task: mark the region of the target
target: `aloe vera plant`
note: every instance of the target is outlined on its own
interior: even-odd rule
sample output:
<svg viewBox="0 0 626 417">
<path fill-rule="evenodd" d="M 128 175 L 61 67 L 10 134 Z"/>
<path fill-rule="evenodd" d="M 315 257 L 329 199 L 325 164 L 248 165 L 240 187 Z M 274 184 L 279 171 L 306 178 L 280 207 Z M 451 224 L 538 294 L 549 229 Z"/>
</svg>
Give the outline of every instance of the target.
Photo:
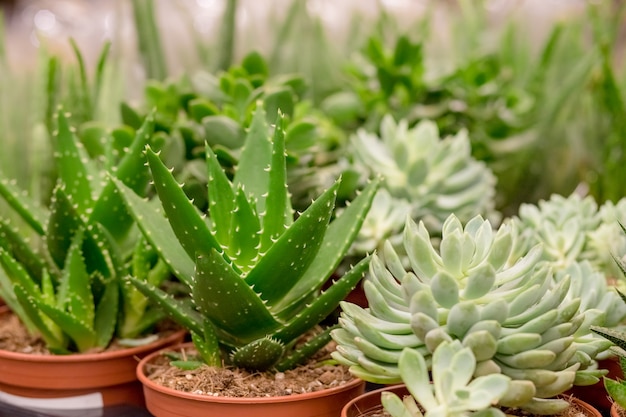
<svg viewBox="0 0 626 417">
<path fill-rule="evenodd" d="M 149 176 L 143 162 L 143 147 L 151 142 L 154 120 L 148 116 L 124 156 L 118 157 L 109 152 L 109 170 L 99 168 L 97 162 L 89 158 L 69 121 L 69 115 L 61 108 L 56 114 L 55 146 L 55 161 L 59 176 L 49 206 L 40 206 L 5 177 L 0 182 L 0 194 L 36 238 L 28 241 L 17 231 L 15 223 L 6 218 L 0 219 L 0 294 L 31 332 L 40 334 L 50 351 L 60 353 L 106 348 L 113 338 L 137 338 L 163 317 L 158 309 L 150 309 L 146 297 L 121 278 L 129 273 L 156 285 L 170 276 L 168 270 L 134 228 L 134 223 L 113 183 L 113 177 L 141 194 L 147 193 Z"/>
<path fill-rule="evenodd" d="M 198 211 L 156 153 L 150 148 L 145 151 L 163 213 L 159 213 L 151 203 L 142 199 L 119 181 L 115 181 L 144 235 L 187 288 L 192 305 L 176 299 L 155 287 L 133 277 L 129 280 L 166 311 L 168 315 L 190 331 L 195 345 L 205 363 L 219 367 L 225 362 L 252 369 L 289 368 L 330 341 L 328 329 L 296 351 L 293 344 L 332 312 L 362 277 L 370 260 L 366 257 L 324 292 L 319 291 L 344 256 L 362 223 L 378 185 L 376 180 L 369 184 L 342 215 L 332 220 L 339 180 L 294 219 L 286 183 L 286 171 L 284 117 L 279 115 L 272 135 L 262 106 L 258 105 L 231 181 L 210 147 L 206 148 L 209 205 L 206 218 Z M 229 354 L 222 357 L 221 349 Z"/>
</svg>

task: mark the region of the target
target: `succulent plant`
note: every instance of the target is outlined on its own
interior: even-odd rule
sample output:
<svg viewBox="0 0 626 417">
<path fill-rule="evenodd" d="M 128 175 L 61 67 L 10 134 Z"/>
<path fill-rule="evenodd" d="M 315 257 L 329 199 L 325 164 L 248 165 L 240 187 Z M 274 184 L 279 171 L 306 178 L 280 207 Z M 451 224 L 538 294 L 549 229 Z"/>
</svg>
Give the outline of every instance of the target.
<svg viewBox="0 0 626 417">
<path fill-rule="evenodd" d="M 619 297 L 613 290 L 613 284 L 618 276 L 612 256 L 621 257 L 626 255 L 626 244 L 620 232 L 618 220 L 622 217 L 626 217 L 626 203 L 605 203 L 600 208 L 591 196 L 584 197 L 574 193 L 567 197 L 553 194 L 549 200 L 542 200 L 537 204 L 521 204 L 518 215 L 510 220 L 515 222 L 520 233 L 518 240 L 519 250 L 523 252 L 538 243 L 542 244 L 544 251 L 542 259 L 549 262 L 555 272 L 554 277 L 556 281 L 565 276 L 571 276 L 573 283 L 571 290 L 573 298 L 580 297 L 582 309 L 597 309 L 605 313 L 602 321 L 597 321 L 592 324 L 614 327 L 620 324 L 626 316 L 626 308 Z"/>
<path fill-rule="evenodd" d="M 393 417 L 425 417 L 440 416 L 454 417 L 477 416 L 504 416 L 504 412 L 494 406 L 502 399 L 509 390 L 510 378 L 502 374 L 496 373 L 474 377 L 477 362 L 471 349 L 462 345 L 459 340 L 441 342 L 432 354 L 432 365 L 428 367 L 425 358 L 418 351 L 406 348 L 401 354 L 398 363 L 401 376 L 411 396 L 400 399 L 395 393 L 383 392 L 381 400 L 384 408 Z M 421 408 L 425 410 L 423 414 Z"/>
<path fill-rule="evenodd" d="M 518 233 L 513 222 L 507 222 L 494 231 L 490 222 L 477 215 L 463 226 L 456 216 L 450 215 L 442 227 L 439 249 L 434 248 L 428 231 L 423 222 L 417 224 L 409 219 L 405 227 L 403 243 L 410 263 L 407 271 L 390 243 L 386 242 L 381 252 L 373 255 L 368 276 L 363 283 L 369 307 L 365 309 L 347 302 L 343 302 L 339 328 L 330 333 L 338 345 L 334 356 L 339 362 L 350 366 L 351 372 L 368 381 L 383 383 L 401 382 L 398 359 L 405 348 L 417 351 L 431 364 L 431 355 L 443 341 L 459 340 L 473 351 L 477 362 L 475 376 L 499 373 L 510 376 L 512 388 L 499 404 L 507 406 L 519 406 L 542 414 L 551 413 L 566 406 L 566 401 L 551 398 L 568 389 L 575 383 L 581 385 L 597 382 L 602 372 L 593 369 L 595 356 L 609 347 L 605 340 L 581 337 L 589 331 L 589 325 L 602 313 L 596 310 L 581 310 L 581 298 L 568 298 L 572 280 L 568 275 L 555 282 L 549 263 L 540 261 L 543 252 L 540 244 L 523 253 L 515 252 L 515 241 Z"/>
<path fill-rule="evenodd" d="M 379 137 L 360 129 L 352 139 L 352 151 L 354 155 L 353 170 L 364 173 L 364 177 L 380 175 L 384 178 L 379 194 L 385 191 L 389 194 L 377 198 L 377 205 L 388 205 L 390 209 L 370 210 L 363 229 L 355 243 L 354 250 L 361 248 L 369 251 L 380 247 L 386 238 L 396 241 L 402 240 L 405 212 L 415 221 L 422 221 L 433 235 L 437 233 L 448 216 L 453 212 L 463 222 L 478 214 L 486 216 L 495 224 L 500 218 L 494 208 L 495 178 L 485 164 L 474 159 L 471 155 L 467 132 L 462 131 L 456 135 L 441 139 L 436 125 L 430 121 L 423 121 L 411 129 L 406 120 L 396 122 L 389 114 L 382 119 Z M 373 235 L 383 239 L 373 242 Z"/>
<path fill-rule="evenodd" d="M 164 316 L 159 310 L 149 308 L 146 298 L 132 286 L 122 281 L 122 277 L 130 273 L 142 280 L 147 280 L 157 285 L 171 274 L 133 227 L 134 223 L 113 183 L 112 177 L 143 195 L 147 192 L 149 177 L 143 162 L 143 147 L 151 142 L 154 120 L 148 116 L 124 155 L 120 157 L 109 152 L 107 161 L 91 160 L 69 123 L 69 115 L 60 108 L 56 115 L 55 158 L 58 178 L 49 207 L 40 206 L 4 177 L 0 182 L 0 194 L 30 230 L 35 239 L 27 241 L 17 229 L 16 223 L 3 218 L 0 225 L 0 294 L 29 329 L 40 334 L 51 351 L 61 353 L 107 347 L 115 335 L 121 338 L 137 338 Z M 110 169 L 100 169 L 99 163 Z"/>
<path fill-rule="evenodd" d="M 319 293 L 347 251 L 364 219 L 378 185 L 377 181 L 371 182 L 341 216 L 331 221 L 339 180 L 294 220 L 286 184 L 286 171 L 284 117 L 279 115 L 272 137 L 263 106 L 258 105 L 232 180 L 226 174 L 210 147 L 206 147 L 209 209 L 206 218 L 200 214 L 171 173 L 152 149 L 145 151 L 163 213 L 159 213 L 151 202 L 143 200 L 120 182 L 116 182 L 145 237 L 156 249 L 177 277 L 187 286 L 192 305 L 175 299 L 157 288 L 131 277 L 131 282 L 157 303 L 174 319 L 191 332 L 193 341 L 203 360 L 209 365 L 220 366 L 225 362 L 252 369 L 289 368 L 331 340 L 327 330 L 298 350 L 293 349 L 295 342 L 336 309 L 339 303 L 363 276 L 371 259 L 365 258 L 323 292 Z M 222 356 L 222 348 L 229 354 Z"/>
</svg>

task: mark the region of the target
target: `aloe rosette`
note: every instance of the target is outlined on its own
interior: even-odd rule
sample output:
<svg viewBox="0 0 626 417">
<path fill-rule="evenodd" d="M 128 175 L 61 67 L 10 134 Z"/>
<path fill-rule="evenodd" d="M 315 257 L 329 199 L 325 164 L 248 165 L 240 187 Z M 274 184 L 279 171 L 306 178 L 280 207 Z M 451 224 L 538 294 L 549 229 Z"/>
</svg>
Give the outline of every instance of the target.
<svg viewBox="0 0 626 417">
<path fill-rule="evenodd" d="M 380 137 L 361 129 L 352 137 L 351 151 L 354 155 L 353 168 L 365 176 L 380 175 L 384 178 L 381 188 L 388 192 L 394 206 L 408 205 L 411 218 L 423 222 L 431 233 L 439 231 L 444 221 L 452 213 L 465 222 L 477 214 L 482 214 L 495 223 L 499 218 L 494 202 L 496 178 L 483 162 L 475 160 L 471 154 L 471 145 L 466 131 L 441 139 L 435 122 L 425 120 L 410 129 L 406 120 L 395 121 L 389 114 L 383 118 L 380 128 Z M 404 222 L 390 222 L 384 212 L 371 211 L 366 224 L 379 224 L 377 228 L 386 228 L 385 236 L 401 238 Z M 372 239 L 368 236 L 361 234 L 355 244 Z"/>
<path fill-rule="evenodd" d="M 286 183 L 285 143 L 283 118 L 280 114 L 272 135 L 263 106 L 258 105 L 231 181 L 211 148 L 206 148 L 209 205 L 206 217 L 198 211 L 156 153 L 148 148 L 146 155 L 162 212 L 120 183 L 116 182 L 145 237 L 156 249 L 187 289 L 191 304 L 178 300 L 155 287 L 130 277 L 133 284 L 162 307 L 172 318 L 190 330 L 195 345 L 205 363 L 219 367 L 225 362 L 251 369 L 289 368 L 330 341 L 328 329 L 295 351 L 293 344 L 332 312 L 363 276 L 371 259 L 365 258 L 324 291 L 320 291 L 347 251 L 364 219 L 378 185 L 376 181 L 370 183 L 341 216 L 333 219 L 334 205 L 339 180 L 294 219 Z M 222 349 L 229 354 L 222 356 Z"/>
<path fill-rule="evenodd" d="M 7 179 L 0 180 L 0 194 L 23 221 L 20 227 L 29 229 L 33 239 L 27 240 L 14 223 L 3 218 L 0 225 L 0 294 L 31 332 L 40 334 L 50 351 L 59 353 L 80 352 L 107 347 L 114 336 L 121 338 L 137 338 L 163 317 L 161 312 L 150 307 L 145 296 L 121 279 L 129 273 L 157 285 L 171 275 L 164 264 L 158 261 L 152 248 L 133 231 L 134 222 L 113 182 L 113 178 L 141 194 L 147 193 L 149 177 L 143 162 L 143 148 L 153 139 L 154 119 L 148 116 L 123 155 L 117 159 L 110 148 L 104 161 L 91 160 L 69 122 L 69 116 L 61 108 L 56 115 L 57 129 L 54 134 L 54 157 L 59 177 L 48 206 L 39 205 Z M 100 169 L 99 163 L 103 163 L 111 169 Z M 102 143 L 113 144 L 111 140 Z"/>
<path fill-rule="evenodd" d="M 409 219 L 405 227 L 403 243 L 410 263 L 408 271 L 388 241 L 381 252 L 373 256 L 364 286 L 369 305 L 367 309 L 346 302 L 342 303 L 341 328 L 333 331 L 332 336 L 338 345 L 334 356 L 339 362 L 349 365 L 352 373 L 366 380 L 381 383 L 394 383 L 402 381 L 398 361 L 405 347 L 417 351 L 431 364 L 433 351 L 444 341 L 459 340 L 473 351 L 477 362 L 475 376 L 500 373 L 511 377 L 510 389 L 500 401 L 501 405 L 518 406 L 545 414 L 566 407 L 566 401 L 551 398 L 575 384 L 587 384 L 597 381 L 600 373 L 592 370 L 594 356 L 608 348 L 606 341 L 594 340 L 579 341 L 578 336 L 589 332 L 588 324 L 595 313 L 580 309 L 581 299 L 568 297 L 572 280 L 568 275 L 555 284 L 549 263 L 540 261 L 544 251 L 538 244 L 525 253 L 516 253 L 515 240 L 518 234 L 513 223 L 507 222 L 494 231 L 490 222 L 477 215 L 463 226 L 456 216 L 450 215 L 442 227 L 439 249 L 434 249 L 428 230 L 422 222 L 418 224 Z"/>
</svg>

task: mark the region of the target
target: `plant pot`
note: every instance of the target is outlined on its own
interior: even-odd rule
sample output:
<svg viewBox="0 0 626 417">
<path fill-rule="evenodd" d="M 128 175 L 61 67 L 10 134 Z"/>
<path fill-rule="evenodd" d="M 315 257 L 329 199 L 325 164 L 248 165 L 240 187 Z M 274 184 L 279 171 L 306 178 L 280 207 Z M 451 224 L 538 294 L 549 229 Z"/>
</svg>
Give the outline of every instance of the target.
<svg viewBox="0 0 626 417">
<path fill-rule="evenodd" d="M 619 405 L 615 402 L 613 402 L 610 408 L 610 412 L 609 413 L 611 417 L 624 417 L 626 414 L 626 410 Z"/>
<path fill-rule="evenodd" d="M 344 404 L 363 393 L 365 389 L 365 381 L 355 379 L 343 385 L 315 392 L 275 397 L 242 398 L 226 397 L 218 397 L 188 393 L 165 387 L 150 380 L 144 372 L 146 365 L 159 356 L 161 352 L 154 352 L 141 360 L 137 368 L 137 376 L 143 385 L 147 409 L 156 417 L 186 417 L 209 416 L 248 417 L 337 417 Z"/>
<path fill-rule="evenodd" d="M 392 392 L 401 397 L 410 394 L 404 385 L 395 385 L 367 392 L 347 403 L 342 410 L 341 417 L 361 417 L 369 415 L 374 412 L 383 410 L 380 399 L 382 392 L 388 391 Z M 601 413 L 591 405 L 575 397 L 568 397 L 568 400 L 582 409 L 587 417 L 602 417 Z"/>
<path fill-rule="evenodd" d="M 28 408 L 49 409 L 73 409 L 96 408 L 119 404 L 132 404 L 144 406 L 141 384 L 136 379 L 137 360 L 154 351 L 182 341 L 186 332 L 182 329 L 147 345 L 100 353 L 95 353 L 64 355 L 39 355 L 0 350 L 0 401 Z M 10 313 L 6 307 L 0 307 L 0 315 Z"/>
</svg>

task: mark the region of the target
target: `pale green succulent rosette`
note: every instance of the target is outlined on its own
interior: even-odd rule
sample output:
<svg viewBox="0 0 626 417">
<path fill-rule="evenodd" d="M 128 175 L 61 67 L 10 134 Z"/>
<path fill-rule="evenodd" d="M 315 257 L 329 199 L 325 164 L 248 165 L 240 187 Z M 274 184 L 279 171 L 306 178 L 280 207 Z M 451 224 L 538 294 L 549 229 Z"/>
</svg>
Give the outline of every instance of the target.
<svg viewBox="0 0 626 417">
<path fill-rule="evenodd" d="M 433 353 L 432 368 L 432 384 L 429 377 L 429 369 L 423 356 L 414 350 L 406 349 L 402 352 L 399 363 L 402 378 L 411 395 L 402 399 L 390 392 L 383 392 L 381 400 L 384 408 L 393 417 L 432 417 L 441 416 L 458 417 L 481 416 L 504 417 L 504 412 L 494 406 L 508 392 L 510 385 L 510 377 L 497 373 L 475 377 L 476 360 L 471 349 L 462 345 L 460 341 L 456 340 L 450 342 L 442 342 Z M 425 412 L 420 411 L 420 407 L 424 408 Z"/>
<path fill-rule="evenodd" d="M 616 204 L 608 202 L 599 207 L 591 196 L 583 197 L 575 193 L 567 197 L 554 195 L 548 200 L 541 201 L 536 205 L 524 204 L 520 207 L 518 216 L 512 219 L 521 232 L 518 238 L 518 250 L 523 251 L 538 243 L 542 244 L 544 250 L 543 257 L 555 271 L 555 280 L 568 274 L 578 283 L 570 292 L 582 300 L 581 309 L 585 310 L 596 309 L 606 313 L 601 315 L 594 320 L 593 325 L 612 327 L 619 325 L 626 317 L 626 310 L 620 298 L 613 288 L 615 278 L 620 276 L 619 268 L 612 257 L 621 258 L 626 252 L 626 242 L 618 222 L 622 218 L 626 219 L 626 201 Z"/>
<path fill-rule="evenodd" d="M 589 232 L 586 246 L 582 256 L 587 259 L 598 269 L 605 271 L 607 278 L 622 291 L 626 290 L 626 284 L 622 278 L 622 274 L 618 266 L 615 261 L 615 258 L 623 261 L 626 260 L 626 235 L 622 231 L 620 225 L 626 225 L 626 198 L 622 198 L 616 203 L 609 201 L 605 202 L 599 209 L 599 215 L 601 222 L 597 228 Z"/>
<path fill-rule="evenodd" d="M 504 374 L 511 378 L 510 388 L 500 401 L 500 405 L 515 406 L 543 414 L 551 414 L 567 406 L 566 401 L 552 398 L 567 390 L 575 383 L 586 384 L 598 381 L 599 372 L 592 370 L 595 356 L 609 347 L 607 341 L 579 339 L 589 332 L 588 325 L 598 317 L 597 311 L 580 309 L 581 299 L 570 292 L 573 279 L 568 273 L 556 282 L 549 263 L 540 261 L 544 253 L 540 244 L 525 253 L 519 253 L 514 241 L 519 234 L 515 223 L 509 222 L 494 230 L 490 222 L 477 215 L 464 226 L 456 216 L 450 215 L 442 226 L 440 248 L 434 249 L 426 225 L 408 220 L 404 230 L 404 245 L 410 264 L 408 271 L 389 242 L 380 253 L 373 256 L 364 286 L 369 305 L 366 309 L 347 303 L 342 304 L 341 328 L 331 333 L 338 345 L 334 357 L 340 362 L 351 366 L 351 372 L 366 380 L 379 383 L 396 383 L 402 381 L 401 370 L 398 365 L 403 350 L 407 348 L 422 354 L 429 367 L 432 363 L 432 354 L 441 343 L 459 340 L 474 353 L 476 364 L 474 375 Z"/>
<path fill-rule="evenodd" d="M 380 192 L 387 191 L 395 206 L 408 206 L 410 215 L 415 221 L 422 221 L 431 233 L 439 231 L 446 218 L 453 212 L 461 221 L 467 221 L 477 214 L 482 214 L 496 224 L 500 217 L 494 208 L 496 178 L 486 165 L 471 156 L 471 147 L 467 132 L 461 131 L 456 135 L 441 139 L 436 124 L 430 121 L 423 121 L 411 129 L 406 120 L 396 121 L 388 114 L 381 122 L 380 137 L 361 129 L 352 137 L 351 144 L 354 157 L 353 168 L 365 177 L 383 176 L 383 183 Z M 396 221 L 399 217 L 389 210 L 371 210 L 365 223 L 370 227 L 360 232 L 354 247 L 368 249 L 374 246 L 381 246 L 382 242 L 372 245 L 372 228 L 381 231 L 376 235 L 388 237 L 392 240 L 400 240 L 404 221 Z M 389 197 L 384 196 L 377 199 L 388 205 Z"/>
</svg>

